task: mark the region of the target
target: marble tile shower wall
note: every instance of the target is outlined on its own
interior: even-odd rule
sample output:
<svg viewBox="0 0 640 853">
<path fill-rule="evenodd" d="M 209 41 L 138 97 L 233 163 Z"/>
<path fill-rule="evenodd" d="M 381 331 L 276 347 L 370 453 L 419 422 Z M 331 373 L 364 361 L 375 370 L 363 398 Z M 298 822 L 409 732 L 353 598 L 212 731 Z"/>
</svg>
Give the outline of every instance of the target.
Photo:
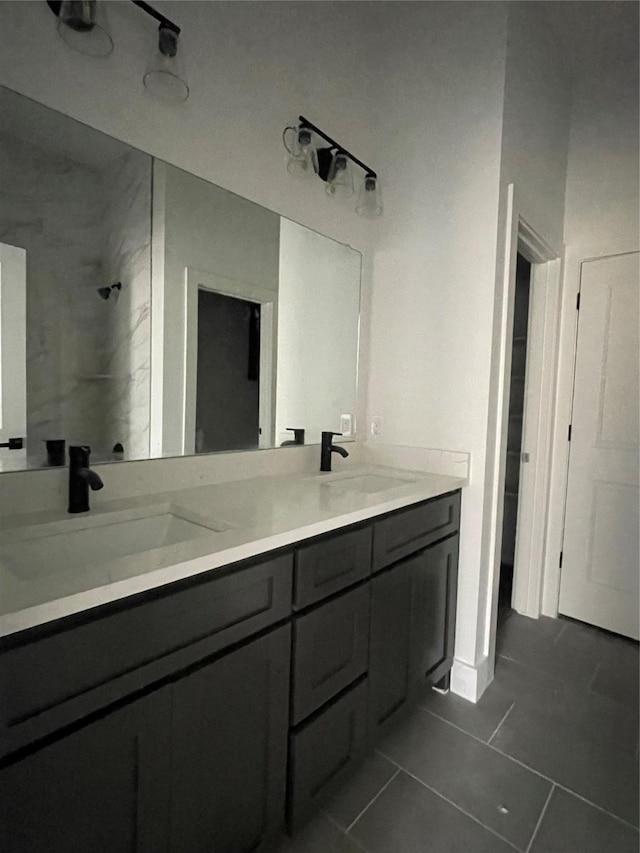
<svg viewBox="0 0 640 853">
<path fill-rule="evenodd" d="M 104 221 L 105 244 L 104 255 L 104 271 L 109 284 L 119 281 L 122 285 L 118 300 L 108 300 L 108 331 L 105 355 L 105 373 L 112 378 L 104 380 L 105 390 L 104 410 L 106 438 L 110 450 L 118 442 L 123 445 L 126 459 L 148 458 L 150 434 L 150 379 L 151 245 L 151 158 L 133 149 L 105 170 L 103 181 L 107 200 Z"/>
<path fill-rule="evenodd" d="M 0 137 L 0 148 L 3 165 L 0 195 L 0 241 L 27 249 L 27 452 L 33 464 L 45 463 L 44 439 L 64 438 L 69 442 L 87 441 L 87 434 L 97 444 L 103 440 L 99 388 L 82 378 L 99 370 L 99 357 L 104 345 L 103 335 L 105 306 L 95 292 L 101 284 L 102 209 L 99 172 L 18 139 Z"/>
<path fill-rule="evenodd" d="M 115 442 L 123 443 L 127 458 L 148 458 L 149 437 L 150 339 L 150 158 L 134 151 L 109 164 L 86 165 L 19 139 L 0 135 L 0 155 L 3 165 L 0 189 L 0 242 L 25 248 L 27 256 L 27 451 L 31 468 L 46 463 L 45 439 L 56 438 L 92 445 L 94 460 L 108 458 Z M 96 289 L 120 280 L 123 286 L 118 299 L 101 300 Z"/>
</svg>

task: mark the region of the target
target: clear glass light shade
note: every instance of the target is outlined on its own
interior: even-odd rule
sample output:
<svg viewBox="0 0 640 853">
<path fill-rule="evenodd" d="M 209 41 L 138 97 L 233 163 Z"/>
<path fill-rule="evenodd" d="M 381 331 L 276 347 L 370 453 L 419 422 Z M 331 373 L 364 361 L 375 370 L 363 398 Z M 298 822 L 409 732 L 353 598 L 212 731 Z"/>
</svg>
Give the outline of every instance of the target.
<svg viewBox="0 0 640 853">
<path fill-rule="evenodd" d="M 161 26 L 159 30 L 158 45 L 153 51 L 143 78 L 144 86 L 151 94 L 160 99 L 169 102 L 178 102 L 185 101 L 189 96 L 189 88 L 183 62 L 178 49 L 178 35 L 173 31 Z"/>
<path fill-rule="evenodd" d="M 383 211 L 382 201 L 379 184 L 377 177 L 367 175 L 360 190 L 356 210 L 357 214 L 366 218 L 374 218 L 380 216 Z"/>
<path fill-rule="evenodd" d="M 287 170 L 293 177 L 303 180 L 316 174 L 315 155 L 311 131 L 306 128 L 289 127 L 285 129 L 283 136 L 284 145 L 289 154 L 287 165 Z"/>
<path fill-rule="evenodd" d="M 350 161 L 346 155 L 338 151 L 334 155 L 329 170 L 326 189 L 327 194 L 333 197 L 348 197 L 354 194 L 353 180 Z"/>
<path fill-rule="evenodd" d="M 102 57 L 110 55 L 114 48 L 113 40 L 108 32 L 103 4 L 98 4 L 96 0 L 62 0 L 58 14 L 57 29 L 60 36 L 68 46 L 80 53 L 95 57 Z"/>
</svg>

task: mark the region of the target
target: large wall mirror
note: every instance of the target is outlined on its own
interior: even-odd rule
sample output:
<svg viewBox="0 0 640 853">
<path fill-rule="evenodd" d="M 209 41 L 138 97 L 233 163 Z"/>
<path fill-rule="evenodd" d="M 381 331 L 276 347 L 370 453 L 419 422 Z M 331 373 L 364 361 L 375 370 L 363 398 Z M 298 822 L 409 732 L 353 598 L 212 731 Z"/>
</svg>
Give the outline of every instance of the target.
<svg viewBox="0 0 640 853">
<path fill-rule="evenodd" d="M 342 431 L 346 440 L 355 437 L 361 260 L 360 253 L 193 175 L 161 161 L 0 86 L 0 444 L 22 438 L 22 448 L 0 447 L 0 472 L 64 464 L 64 448 L 72 444 L 90 445 L 94 462 L 277 447 L 296 441 L 319 443 L 321 430 Z"/>
</svg>

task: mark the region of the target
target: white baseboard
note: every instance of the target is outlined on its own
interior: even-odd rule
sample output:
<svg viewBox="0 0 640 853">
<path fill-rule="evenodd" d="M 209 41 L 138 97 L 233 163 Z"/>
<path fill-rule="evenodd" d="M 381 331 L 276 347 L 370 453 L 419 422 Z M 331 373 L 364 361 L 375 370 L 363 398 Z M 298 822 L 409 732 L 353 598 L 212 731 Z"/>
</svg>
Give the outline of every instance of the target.
<svg viewBox="0 0 640 853">
<path fill-rule="evenodd" d="M 451 674 L 451 692 L 474 703 L 478 702 L 485 690 L 493 679 L 493 666 L 490 666 L 489 658 L 485 656 L 474 666 L 455 658 Z"/>
</svg>

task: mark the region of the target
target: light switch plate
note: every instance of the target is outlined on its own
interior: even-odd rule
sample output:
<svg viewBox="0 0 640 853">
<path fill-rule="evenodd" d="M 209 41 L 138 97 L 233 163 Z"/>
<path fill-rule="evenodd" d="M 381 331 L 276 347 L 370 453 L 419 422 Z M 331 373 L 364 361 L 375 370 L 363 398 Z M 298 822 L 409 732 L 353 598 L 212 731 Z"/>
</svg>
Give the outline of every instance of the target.
<svg viewBox="0 0 640 853">
<path fill-rule="evenodd" d="M 352 431 L 352 418 L 351 414 L 342 414 L 340 421 L 340 431 L 343 436 L 350 436 Z"/>
<path fill-rule="evenodd" d="M 379 437 L 382 431 L 383 421 L 381 416 L 374 416 L 371 421 L 370 428 L 370 432 L 372 437 Z"/>
</svg>

